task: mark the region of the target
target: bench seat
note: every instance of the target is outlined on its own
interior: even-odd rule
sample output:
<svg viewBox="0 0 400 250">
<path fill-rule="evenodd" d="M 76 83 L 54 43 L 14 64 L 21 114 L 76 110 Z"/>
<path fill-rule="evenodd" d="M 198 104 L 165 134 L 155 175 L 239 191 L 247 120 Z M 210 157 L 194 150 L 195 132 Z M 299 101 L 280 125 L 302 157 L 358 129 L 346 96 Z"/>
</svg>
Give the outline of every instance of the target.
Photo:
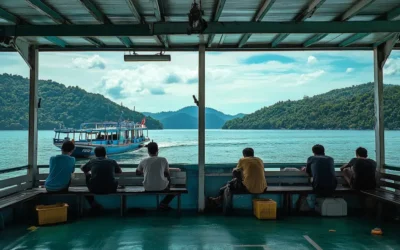
<svg viewBox="0 0 400 250">
<path fill-rule="evenodd" d="M 157 207 L 159 203 L 159 195 L 176 195 L 178 200 L 177 211 L 179 216 L 181 211 L 181 194 L 187 194 L 188 192 L 187 187 L 172 187 L 168 190 L 160 191 L 145 191 L 144 186 L 128 186 L 124 188 L 118 189 L 116 193 L 102 194 L 95 194 L 91 193 L 87 187 L 81 186 L 79 187 L 70 187 L 68 192 L 60 193 L 55 193 L 47 192 L 45 188 L 38 188 L 32 189 L 36 192 L 41 195 L 54 196 L 67 196 L 71 195 L 73 196 L 77 196 L 78 200 L 78 210 L 80 215 L 84 214 L 83 213 L 83 196 L 101 195 L 112 196 L 120 196 L 121 198 L 120 212 L 122 217 L 125 213 L 126 207 L 126 196 L 145 195 L 156 195 Z"/>
<path fill-rule="evenodd" d="M 279 194 L 283 193 L 292 194 L 310 194 L 314 193 L 312 187 L 310 186 L 269 186 L 266 191 L 261 194 Z M 353 192 L 355 191 L 351 189 L 352 188 L 340 186 L 336 188 L 335 193 L 346 193 Z M 244 195 L 248 194 L 250 195 L 252 193 L 244 192 L 235 192 L 234 195 Z M 256 195 L 258 194 L 254 194 L 252 195 Z"/>
<path fill-rule="evenodd" d="M 37 190 L 27 190 L 17 193 L 1 198 L 0 199 L 0 210 L 5 208 L 10 207 L 19 203 L 29 200 L 33 199 L 38 196 L 41 192 Z"/>
<path fill-rule="evenodd" d="M 397 204 L 395 205 L 400 205 L 400 195 L 398 195 L 394 193 L 387 190 L 379 189 L 380 188 L 373 190 L 371 190 L 361 191 L 362 194 L 369 196 L 381 201 L 388 203 Z"/>
</svg>

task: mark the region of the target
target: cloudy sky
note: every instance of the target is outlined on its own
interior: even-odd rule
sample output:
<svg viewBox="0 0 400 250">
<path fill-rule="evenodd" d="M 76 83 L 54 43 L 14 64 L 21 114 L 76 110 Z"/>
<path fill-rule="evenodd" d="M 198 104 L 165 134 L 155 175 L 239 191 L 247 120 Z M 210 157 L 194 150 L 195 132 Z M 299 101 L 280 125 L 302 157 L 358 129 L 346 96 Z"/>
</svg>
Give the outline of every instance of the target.
<svg viewBox="0 0 400 250">
<path fill-rule="evenodd" d="M 241 113 L 250 113 L 262 107 L 271 105 L 280 100 L 295 100 L 329 91 L 333 89 L 345 87 L 373 81 L 373 57 L 372 52 L 312 52 L 256 53 L 242 52 L 206 53 L 206 106 L 214 108 L 230 114 Z M 198 57 L 196 53 L 171 53 L 172 62 L 147 63 L 123 62 L 123 52 L 82 53 L 40 53 L 40 64 L 39 79 L 50 79 L 69 86 L 78 86 L 90 92 L 99 93 L 116 102 L 131 108 L 135 106 L 137 111 L 157 112 L 162 111 L 175 110 L 193 104 L 192 94 L 197 95 L 198 80 L 197 73 Z M 28 68 L 17 53 L 0 53 L 0 73 L 6 73 L 17 74 L 28 77 Z M 400 52 L 393 52 L 385 67 L 385 84 L 400 84 Z"/>
</svg>

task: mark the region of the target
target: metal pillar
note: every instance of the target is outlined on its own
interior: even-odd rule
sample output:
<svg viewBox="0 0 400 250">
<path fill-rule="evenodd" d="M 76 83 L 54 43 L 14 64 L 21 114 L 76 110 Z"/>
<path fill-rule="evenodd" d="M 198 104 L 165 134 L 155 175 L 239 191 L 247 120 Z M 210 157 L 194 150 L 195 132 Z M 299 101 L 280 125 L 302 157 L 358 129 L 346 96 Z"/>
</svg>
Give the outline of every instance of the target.
<svg viewBox="0 0 400 250">
<path fill-rule="evenodd" d="M 375 48 L 374 49 L 374 81 L 375 119 L 375 136 L 376 156 L 376 160 L 379 173 L 383 170 L 385 162 L 385 155 L 384 132 L 384 123 L 383 100 L 383 69 L 386 61 L 390 55 L 394 45 L 398 40 L 400 34 L 396 34 L 393 38 Z"/>
<path fill-rule="evenodd" d="M 198 187 L 198 211 L 201 212 L 205 209 L 205 191 L 204 187 L 205 181 L 205 45 L 201 44 L 199 47 L 199 54 L 198 77 L 199 81 L 198 90 L 199 101 L 198 106 L 198 124 L 198 171 L 199 177 L 198 182 L 199 180 Z"/>
<path fill-rule="evenodd" d="M 28 174 L 31 185 L 33 188 L 37 185 L 36 181 L 36 177 L 38 172 L 37 165 L 37 156 L 38 134 L 38 128 L 37 124 L 38 116 L 38 56 L 38 50 L 36 46 L 30 44 L 24 40 L 16 38 L 18 39 L 14 39 L 13 44 L 14 49 L 18 52 L 27 64 L 30 70 L 30 78 L 29 82 L 30 86 L 29 97 L 29 124 L 28 147 Z"/>
<path fill-rule="evenodd" d="M 36 179 L 38 171 L 37 166 L 37 157 L 38 135 L 38 127 L 37 123 L 38 117 L 38 66 L 38 49 L 34 46 L 32 44 L 29 48 L 29 53 L 30 77 L 29 111 L 29 128 L 28 151 L 28 163 L 29 167 L 28 172 L 29 178 L 32 183 L 32 187 L 36 187 Z"/>
</svg>

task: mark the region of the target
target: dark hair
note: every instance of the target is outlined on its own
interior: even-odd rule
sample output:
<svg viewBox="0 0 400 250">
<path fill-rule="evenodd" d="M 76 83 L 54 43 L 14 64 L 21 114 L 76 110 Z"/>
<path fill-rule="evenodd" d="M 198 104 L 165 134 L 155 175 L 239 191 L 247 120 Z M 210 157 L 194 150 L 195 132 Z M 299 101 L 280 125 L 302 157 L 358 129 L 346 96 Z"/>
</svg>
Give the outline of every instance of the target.
<svg viewBox="0 0 400 250">
<path fill-rule="evenodd" d="M 360 156 L 361 157 L 367 158 L 368 156 L 368 154 L 367 149 L 366 149 L 362 147 L 358 147 L 356 150 L 356 155 Z"/>
<path fill-rule="evenodd" d="M 153 142 L 151 142 L 147 144 L 148 152 L 150 155 L 154 155 L 157 154 L 158 150 L 158 146 L 157 143 Z"/>
<path fill-rule="evenodd" d="M 254 150 L 251 148 L 244 148 L 242 152 L 244 157 L 254 157 Z"/>
<path fill-rule="evenodd" d="M 75 146 L 73 142 L 69 141 L 65 141 L 62 146 L 61 149 L 64 152 L 70 153 L 71 152 L 75 149 Z"/>
<path fill-rule="evenodd" d="M 106 151 L 105 147 L 101 146 L 97 146 L 94 151 L 96 157 L 105 157 L 106 155 Z"/>
<path fill-rule="evenodd" d="M 312 147 L 312 152 L 317 155 L 325 155 L 325 150 L 323 146 L 319 144 L 317 144 Z"/>
</svg>

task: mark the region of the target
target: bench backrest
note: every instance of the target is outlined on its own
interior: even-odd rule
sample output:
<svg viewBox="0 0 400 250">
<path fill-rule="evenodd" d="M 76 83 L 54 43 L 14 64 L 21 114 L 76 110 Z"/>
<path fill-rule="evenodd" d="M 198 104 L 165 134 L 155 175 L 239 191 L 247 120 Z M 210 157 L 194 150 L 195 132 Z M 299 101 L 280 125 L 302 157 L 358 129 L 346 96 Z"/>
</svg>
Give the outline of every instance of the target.
<svg viewBox="0 0 400 250">
<path fill-rule="evenodd" d="M 310 185 L 311 181 L 311 180 L 307 173 L 300 171 L 265 171 L 265 175 L 268 185 L 302 185 L 300 186 L 306 185 Z M 338 181 L 338 184 L 344 184 L 345 182 L 343 175 L 341 171 L 337 171 L 335 174 Z M 230 173 L 209 173 L 205 175 L 208 176 L 221 176 L 230 177 L 233 175 Z"/>
<path fill-rule="evenodd" d="M 121 185 L 130 186 L 142 186 L 143 180 L 143 176 L 137 176 L 135 172 L 125 172 L 121 174 L 116 174 L 116 180 L 117 178 L 119 184 Z M 186 186 L 186 172 L 183 171 L 179 172 L 171 171 L 170 176 L 171 174 L 171 184 L 177 186 Z M 86 178 L 84 173 L 75 173 L 72 179 L 71 180 L 71 186 L 86 186 Z M 38 175 L 39 184 L 43 186 L 44 182 L 48 175 L 47 173 L 43 173 Z"/>
<path fill-rule="evenodd" d="M 384 170 L 380 175 L 379 181 L 378 182 L 378 186 L 379 184 L 380 188 L 400 194 L 400 171 L 386 170 Z"/>
<path fill-rule="evenodd" d="M 0 180 L 0 198 L 11 194 L 19 192 L 28 188 L 31 187 L 31 182 L 29 182 L 29 176 L 27 175 L 21 175 L 23 176 L 19 176 L 8 178 L 9 179 Z"/>
</svg>

